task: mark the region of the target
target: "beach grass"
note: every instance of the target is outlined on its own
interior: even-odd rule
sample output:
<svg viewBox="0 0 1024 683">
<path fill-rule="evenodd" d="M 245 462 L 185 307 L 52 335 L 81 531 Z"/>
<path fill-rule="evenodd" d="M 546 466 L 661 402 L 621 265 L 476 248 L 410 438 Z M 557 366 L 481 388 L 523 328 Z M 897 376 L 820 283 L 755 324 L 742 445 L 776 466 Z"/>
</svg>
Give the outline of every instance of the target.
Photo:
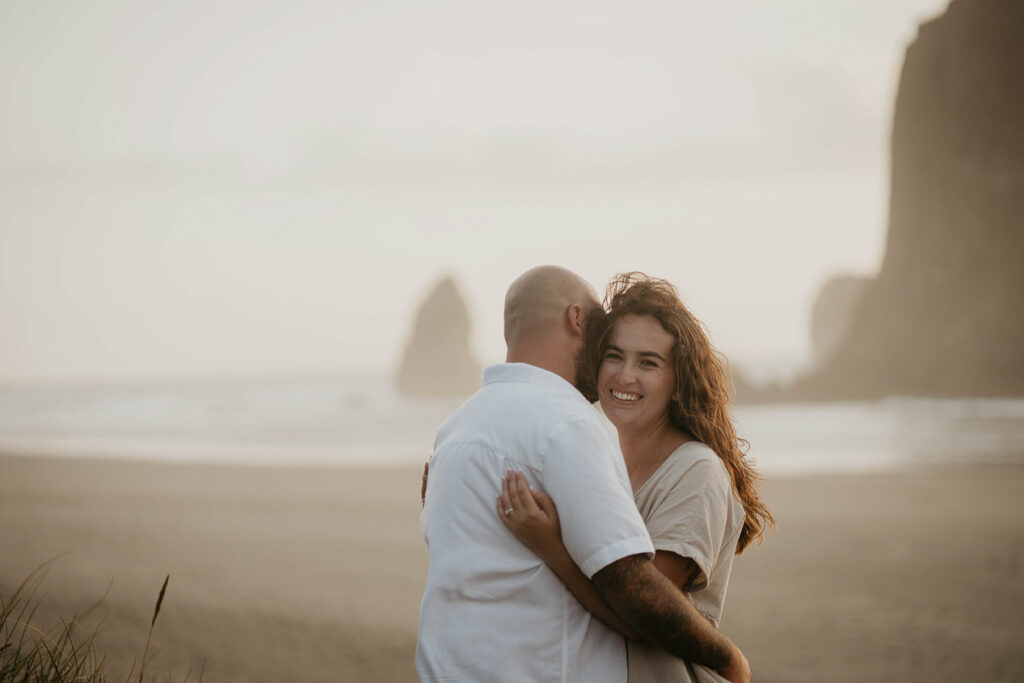
<svg viewBox="0 0 1024 683">
<path fill-rule="evenodd" d="M 110 683 L 113 679 L 105 673 L 106 657 L 96 649 L 95 639 L 103 621 L 90 628 L 85 625 L 103 601 L 106 593 L 90 606 L 67 617 L 59 618 L 58 623 L 47 628 L 41 627 L 35 619 L 42 602 L 40 589 L 53 560 L 36 567 L 8 596 L 0 592 L 0 683 Z M 139 666 L 137 681 L 143 683 L 150 641 L 165 595 L 170 576 L 165 578 L 159 593 Z M 134 662 L 125 682 L 136 681 Z M 187 683 L 193 673 L 190 669 L 183 679 Z M 201 670 L 197 680 L 202 681 Z M 170 681 L 170 674 L 163 680 Z M 162 680 L 151 676 L 150 680 Z"/>
</svg>

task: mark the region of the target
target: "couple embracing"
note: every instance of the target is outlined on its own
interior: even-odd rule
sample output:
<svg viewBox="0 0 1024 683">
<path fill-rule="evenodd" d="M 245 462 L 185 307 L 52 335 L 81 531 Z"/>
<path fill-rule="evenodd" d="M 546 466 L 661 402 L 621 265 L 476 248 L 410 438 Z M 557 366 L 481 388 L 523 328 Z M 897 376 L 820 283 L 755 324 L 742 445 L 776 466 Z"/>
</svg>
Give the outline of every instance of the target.
<svg viewBox="0 0 1024 683">
<path fill-rule="evenodd" d="M 741 651 L 718 629 L 733 559 L 774 522 L 756 491 L 757 475 L 746 461 L 732 423 L 727 371 L 700 323 L 682 304 L 670 283 L 633 273 L 612 280 L 603 307 L 589 283 L 565 268 L 542 266 L 523 273 L 507 290 L 504 315 L 507 362 L 485 369 L 482 386 L 439 430 L 425 483 L 421 524 L 431 563 L 421 608 L 416 663 L 422 681 L 581 682 L 750 681 L 750 668 Z M 592 404 L 595 399 L 617 432 L 617 440 Z"/>
</svg>

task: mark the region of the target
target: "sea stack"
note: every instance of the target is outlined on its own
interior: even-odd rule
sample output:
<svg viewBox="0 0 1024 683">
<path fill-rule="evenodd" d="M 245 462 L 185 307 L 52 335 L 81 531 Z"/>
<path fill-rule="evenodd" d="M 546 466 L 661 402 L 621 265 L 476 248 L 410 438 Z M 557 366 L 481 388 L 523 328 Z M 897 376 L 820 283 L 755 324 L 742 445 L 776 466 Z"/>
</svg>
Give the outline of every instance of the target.
<svg viewBox="0 0 1024 683">
<path fill-rule="evenodd" d="M 916 39 L 907 50 L 896 100 L 891 149 L 891 186 L 888 237 L 884 260 L 878 276 L 866 285 L 845 336 L 814 373 L 796 384 L 793 394 L 806 398 L 871 398 L 889 395 L 952 396 L 1024 395 L 1024 3 L 1019 0 L 954 0 L 943 15 L 920 26 Z"/>
<path fill-rule="evenodd" d="M 432 290 L 418 310 L 412 331 L 404 351 L 397 377 L 399 391 L 404 395 L 415 397 L 452 397 L 467 396 L 480 387 L 481 368 L 474 358 L 469 346 L 470 324 L 469 314 L 452 278 L 446 276 Z"/>
<path fill-rule="evenodd" d="M 825 283 L 815 300 L 811 314 L 811 338 L 815 364 L 819 365 L 828 361 L 850 332 L 850 326 L 859 308 L 866 286 L 871 280 L 867 277 L 852 275 L 834 276 Z"/>
</svg>

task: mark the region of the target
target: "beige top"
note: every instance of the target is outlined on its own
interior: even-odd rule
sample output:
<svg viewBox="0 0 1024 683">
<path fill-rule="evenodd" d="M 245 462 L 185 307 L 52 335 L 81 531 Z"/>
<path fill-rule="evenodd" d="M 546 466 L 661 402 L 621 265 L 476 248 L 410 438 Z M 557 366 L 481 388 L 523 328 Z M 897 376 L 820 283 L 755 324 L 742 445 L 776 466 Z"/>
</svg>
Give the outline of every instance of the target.
<svg viewBox="0 0 1024 683">
<path fill-rule="evenodd" d="M 634 497 L 657 551 L 667 551 L 692 559 L 700 570 L 690 596 L 695 606 L 717 626 L 722 613 L 734 555 L 745 516 L 743 508 L 734 494 L 730 475 L 719 457 L 701 442 L 690 441 L 680 446 L 640 488 Z M 705 667 L 690 665 L 657 647 L 633 641 L 628 641 L 628 679 L 630 683 L 726 681 Z"/>
</svg>

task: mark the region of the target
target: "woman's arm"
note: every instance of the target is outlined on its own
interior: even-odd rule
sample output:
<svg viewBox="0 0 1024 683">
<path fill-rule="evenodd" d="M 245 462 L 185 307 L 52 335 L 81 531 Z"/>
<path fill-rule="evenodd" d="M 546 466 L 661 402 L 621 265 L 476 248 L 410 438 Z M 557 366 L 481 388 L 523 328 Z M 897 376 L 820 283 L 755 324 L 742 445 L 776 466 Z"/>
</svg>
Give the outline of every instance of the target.
<svg viewBox="0 0 1024 683">
<path fill-rule="evenodd" d="M 640 637 L 608 604 L 575 563 L 562 542 L 557 508 L 548 494 L 530 489 L 523 474 L 518 472 L 508 472 L 502 482 L 502 493 L 497 500 L 498 513 L 503 522 L 516 538 L 536 554 L 558 577 L 586 609 L 608 626 L 630 639 L 636 639 Z"/>
<path fill-rule="evenodd" d="M 429 470 L 429 459 L 424 463 L 424 468 L 421 481 L 421 507 L 425 506 L 425 496 L 427 487 Z"/>
<path fill-rule="evenodd" d="M 697 564 L 689 557 L 682 557 L 672 551 L 656 551 L 653 562 L 655 567 L 688 596 L 693 583 L 700 575 L 700 570 Z"/>
</svg>

